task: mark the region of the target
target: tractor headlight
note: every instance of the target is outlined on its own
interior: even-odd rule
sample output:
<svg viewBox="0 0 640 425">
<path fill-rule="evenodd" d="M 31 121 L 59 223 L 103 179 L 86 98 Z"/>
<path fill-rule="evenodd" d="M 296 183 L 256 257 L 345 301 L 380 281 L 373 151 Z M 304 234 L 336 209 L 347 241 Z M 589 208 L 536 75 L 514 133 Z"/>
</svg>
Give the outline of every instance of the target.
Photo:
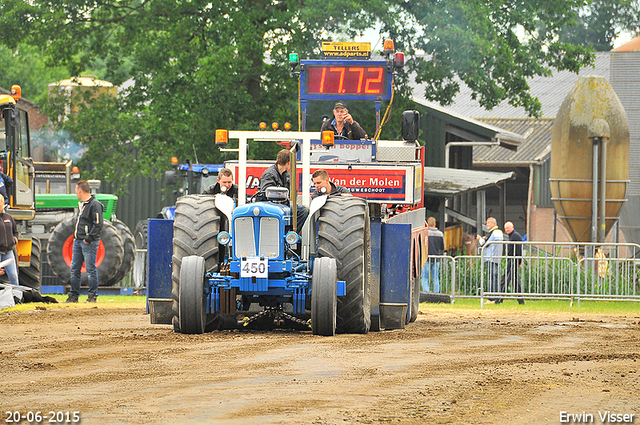
<svg viewBox="0 0 640 425">
<path fill-rule="evenodd" d="M 229 244 L 231 240 L 231 237 L 229 233 L 225 231 L 223 231 L 218 234 L 217 239 L 220 244 L 225 246 Z"/>
<path fill-rule="evenodd" d="M 286 243 L 289 245 L 294 245 L 298 242 L 300 238 L 298 234 L 296 232 L 290 231 L 286 234 L 285 239 Z"/>
</svg>

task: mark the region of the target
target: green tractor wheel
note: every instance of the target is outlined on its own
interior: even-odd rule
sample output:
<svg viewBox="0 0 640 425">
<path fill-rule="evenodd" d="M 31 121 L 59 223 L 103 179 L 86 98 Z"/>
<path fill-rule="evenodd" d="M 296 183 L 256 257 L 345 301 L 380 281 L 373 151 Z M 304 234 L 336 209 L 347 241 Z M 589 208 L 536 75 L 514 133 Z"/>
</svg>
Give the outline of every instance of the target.
<svg viewBox="0 0 640 425">
<path fill-rule="evenodd" d="M 146 219 L 140 221 L 136 224 L 135 235 L 135 246 L 136 250 L 135 255 L 135 259 L 133 269 L 133 277 L 134 287 L 139 288 L 146 287 L 147 265 L 147 252 L 148 224 Z M 146 250 L 143 252 L 138 252 L 138 250 Z"/>
<path fill-rule="evenodd" d="M 129 273 L 133 267 L 135 258 L 135 246 L 134 237 L 127 225 L 116 218 L 112 223 L 119 232 L 123 243 L 123 248 L 124 250 L 122 263 L 117 271 L 103 286 L 111 286 L 115 285 L 124 279 Z"/>
<path fill-rule="evenodd" d="M 54 228 L 47 246 L 47 256 L 50 267 L 63 285 L 69 284 L 71 275 L 70 271 L 73 249 L 74 234 L 76 219 L 72 217 L 62 221 Z M 123 261 L 124 249 L 120 233 L 109 221 L 105 220 L 100 235 L 101 239 L 96 258 L 100 286 L 104 286 L 118 271 Z M 88 276 L 83 264 L 82 271 L 82 285 L 88 285 Z"/>
</svg>

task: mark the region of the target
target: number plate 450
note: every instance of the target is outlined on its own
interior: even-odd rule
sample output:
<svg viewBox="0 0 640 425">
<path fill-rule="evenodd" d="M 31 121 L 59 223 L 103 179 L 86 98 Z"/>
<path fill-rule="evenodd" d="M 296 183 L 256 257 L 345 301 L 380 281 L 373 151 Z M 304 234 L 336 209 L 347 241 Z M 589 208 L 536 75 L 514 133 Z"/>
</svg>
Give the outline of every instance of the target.
<svg viewBox="0 0 640 425">
<path fill-rule="evenodd" d="M 263 257 L 248 257 L 241 260 L 241 271 L 240 276 L 244 278 L 250 277 L 263 278 L 268 278 L 268 262 L 267 258 Z"/>
</svg>

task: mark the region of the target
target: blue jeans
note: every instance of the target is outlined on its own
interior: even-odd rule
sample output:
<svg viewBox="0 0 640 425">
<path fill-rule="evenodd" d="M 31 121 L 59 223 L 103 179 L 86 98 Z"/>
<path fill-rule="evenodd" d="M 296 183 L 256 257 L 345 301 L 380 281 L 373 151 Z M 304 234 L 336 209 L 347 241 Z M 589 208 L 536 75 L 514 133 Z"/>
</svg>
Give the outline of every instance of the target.
<svg viewBox="0 0 640 425">
<path fill-rule="evenodd" d="M 73 243 L 73 250 L 71 266 L 71 289 L 70 294 L 78 297 L 81 283 L 81 269 L 84 261 L 89 279 L 89 288 L 88 292 L 97 295 L 98 283 L 98 273 L 96 265 L 96 256 L 100 240 L 94 241 L 88 244 L 81 240 L 76 239 Z"/>
<path fill-rule="evenodd" d="M 489 284 L 490 292 L 499 292 L 500 290 L 498 275 L 499 273 L 499 263 L 495 263 L 490 261 L 485 262 L 487 270 L 487 276 L 489 280 Z M 500 301 L 502 300 L 496 299 L 490 299 L 493 301 Z"/>
<path fill-rule="evenodd" d="M 5 254 L 0 254 L 0 262 L 6 260 L 10 259 L 15 260 L 10 264 L 4 266 L 5 271 L 9 279 L 10 284 L 15 285 L 19 285 L 19 281 L 16 263 L 13 251 L 9 251 Z"/>
<path fill-rule="evenodd" d="M 430 292 L 429 280 L 433 281 L 433 286 L 434 292 L 439 293 L 439 273 L 440 261 L 437 259 L 429 259 L 425 264 L 422 273 L 422 291 Z"/>
</svg>

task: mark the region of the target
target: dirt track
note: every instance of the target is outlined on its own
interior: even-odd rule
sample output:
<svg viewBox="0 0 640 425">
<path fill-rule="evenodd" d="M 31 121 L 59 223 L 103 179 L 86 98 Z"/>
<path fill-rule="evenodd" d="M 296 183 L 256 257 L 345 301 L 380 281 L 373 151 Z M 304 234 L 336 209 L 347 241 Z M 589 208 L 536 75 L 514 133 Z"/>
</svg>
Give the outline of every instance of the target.
<svg viewBox="0 0 640 425">
<path fill-rule="evenodd" d="M 209 424 L 293 423 L 316 424 L 376 423 L 478 423 L 547 424 L 561 423 L 561 414 L 593 414 L 593 423 L 602 423 L 598 411 L 633 415 L 633 423 L 640 424 L 640 317 L 612 317 L 572 313 L 560 314 L 504 313 L 500 309 L 470 310 L 425 310 L 406 330 L 331 337 L 316 337 L 307 332 L 248 332 L 226 331 L 197 336 L 174 334 L 169 325 L 152 325 L 142 309 L 109 308 L 99 303 L 97 307 L 69 308 L 48 305 L 46 310 L 0 313 L 0 405 L 4 423 L 8 418 L 7 411 L 34 412 L 80 412 L 82 424 Z"/>
</svg>

